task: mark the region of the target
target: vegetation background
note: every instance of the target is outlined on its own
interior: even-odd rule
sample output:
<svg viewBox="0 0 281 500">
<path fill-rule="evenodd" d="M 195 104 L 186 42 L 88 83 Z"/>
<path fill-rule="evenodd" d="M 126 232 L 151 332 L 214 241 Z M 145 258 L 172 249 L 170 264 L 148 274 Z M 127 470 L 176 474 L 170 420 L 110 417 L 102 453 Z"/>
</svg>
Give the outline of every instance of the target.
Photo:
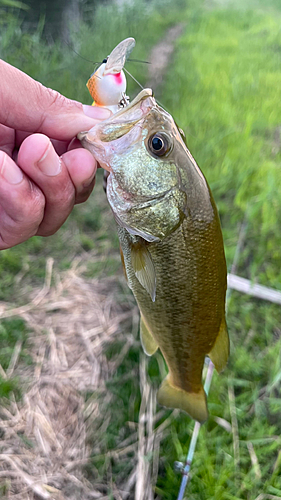
<svg viewBox="0 0 281 500">
<path fill-rule="evenodd" d="M 133 57 L 146 60 L 153 47 L 174 24 L 183 23 L 183 30 L 176 43 L 174 54 L 156 94 L 186 133 L 188 146 L 208 180 L 220 212 L 228 267 L 238 275 L 281 290 L 281 204 L 280 197 L 281 175 L 280 161 L 281 141 L 281 4 L 279 0 L 239 0 L 235 2 L 214 0 L 157 0 L 122 3 L 80 2 L 79 18 L 65 30 L 50 27 L 46 9 L 37 14 L 32 1 L 24 3 L 8 0 L 0 0 L 0 57 L 68 97 L 91 103 L 85 84 L 94 67 L 75 53 L 98 62 L 122 39 L 133 35 L 137 42 Z M 202 428 L 192 468 L 192 478 L 185 497 L 194 500 L 281 499 L 281 314 L 280 307 L 233 292 L 228 301 L 228 322 L 231 341 L 231 359 L 223 375 L 214 376 L 209 401 L 210 418 Z M 88 279 L 121 274 L 116 233 L 98 175 L 98 181 L 91 199 L 83 206 L 76 207 L 63 228 L 55 235 L 47 239 L 36 237 L 20 246 L 0 252 L 0 301 L 23 305 L 32 289 L 43 285 L 46 259 L 53 256 L 56 274 L 70 268 L 74 259 L 78 257 L 86 263 L 82 278 Z M 110 414 L 98 456 L 94 450 L 85 472 L 91 484 L 107 484 L 106 498 L 118 498 L 108 482 L 109 473 L 117 486 L 134 468 L 134 452 L 121 462 L 113 458 L 113 453 L 130 434 L 129 422 L 138 423 L 141 398 L 139 382 L 140 345 L 136 340 L 107 385 L 107 390 L 112 396 L 106 412 Z M 167 424 L 160 444 L 158 477 L 154 490 L 156 499 L 176 499 L 181 478 L 173 469 L 174 460 L 185 460 L 194 423 L 183 414 L 164 411 L 154 427 Z M 22 318 L 14 317 L 0 321 L 0 363 L 4 371 L 8 369 L 17 341 L 21 339 L 20 364 L 32 363 L 29 353 L 29 329 Z M 4 406 L 11 400 L 23 400 L 25 388 L 20 379 L 13 377 L 8 380 L 0 377 L 0 395 Z M 159 385 L 163 370 L 162 357 L 158 354 L 147 361 L 148 379 L 154 388 Z M 127 68 L 144 85 L 147 79 L 147 66 L 129 62 Z M 120 339 L 107 350 L 108 360 L 123 348 Z M 2 476 L 0 480 L 2 497 L 9 498 L 9 483 Z M 132 96 L 138 92 L 135 83 L 129 82 L 128 94 Z M 152 462 L 154 450 L 146 455 L 147 462 Z M 88 393 L 82 397 L 94 397 Z"/>
</svg>

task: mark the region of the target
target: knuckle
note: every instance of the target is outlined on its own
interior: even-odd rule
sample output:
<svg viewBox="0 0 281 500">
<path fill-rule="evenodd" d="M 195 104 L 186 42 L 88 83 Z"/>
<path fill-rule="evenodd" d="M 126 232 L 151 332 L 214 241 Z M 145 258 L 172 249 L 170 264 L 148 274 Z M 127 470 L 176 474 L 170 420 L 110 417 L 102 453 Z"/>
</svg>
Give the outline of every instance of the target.
<svg viewBox="0 0 281 500">
<path fill-rule="evenodd" d="M 26 202 L 23 206 L 23 210 L 21 215 L 21 219 L 29 220 L 31 224 L 37 223 L 39 220 L 39 225 L 44 215 L 45 203 L 45 198 L 43 194 L 34 184 L 30 182 L 29 196 Z"/>
<path fill-rule="evenodd" d="M 46 237 L 54 235 L 60 228 L 63 224 L 67 218 L 68 214 L 62 219 L 58 220 L 43 220 L 36 233 L 36 235 Z"/>
</svg>

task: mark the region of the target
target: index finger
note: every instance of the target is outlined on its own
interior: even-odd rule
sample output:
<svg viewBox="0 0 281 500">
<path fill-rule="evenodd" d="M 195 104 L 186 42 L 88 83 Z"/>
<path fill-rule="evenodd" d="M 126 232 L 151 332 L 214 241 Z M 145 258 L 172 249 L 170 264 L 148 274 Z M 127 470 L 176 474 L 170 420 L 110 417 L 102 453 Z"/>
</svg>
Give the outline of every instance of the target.
<svg viewBox="0 0 281 500">
<path fill-rule="evenodd" d="M 94 126 L 97 121 L 108 118 L 111 113 L 108 109 L 95 106 L 84 106 L 79 102 L 68 99 L 56 91 L 45 87 L 40 83 L 2 60 L 0 60 L 0 123 L 14 129 L 19 129 L 24 131 L 33 133 L 40 132 L 52 138 L 64 141 L 68 141 L 77 135 L 77 133 L 90 128 Z"/>
</svg>

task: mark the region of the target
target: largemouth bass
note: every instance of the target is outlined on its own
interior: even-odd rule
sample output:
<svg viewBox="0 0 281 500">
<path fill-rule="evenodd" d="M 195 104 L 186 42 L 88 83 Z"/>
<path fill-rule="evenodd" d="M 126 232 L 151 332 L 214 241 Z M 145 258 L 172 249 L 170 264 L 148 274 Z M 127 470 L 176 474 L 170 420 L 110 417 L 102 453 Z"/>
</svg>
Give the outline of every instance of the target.
<svg viewBox="0 0 281 500">
<path fill-rule="evenodd" d="M 166 361 L 169 371 L 158 392 L 158 402 L 164 406 L 183 410 L 196 420 L 203 423 L 208 417 L 206 397 L 202 384 L 202 373 L 205 356 L 209 355 L 219 373 L 225 367 L 229 354 L 229 342 L 225 319 L 226 267 L 220 222 L 214 201 L 206 180 L 189 151 L 182 136 L 171 115 L 157 104 L 150 89 L 143 89 L 132 102 L 105 121 L 97 124 L 89 131 L 78 134 L 83 146 L 91 151 L 101 166 L 110 172 L 107 182 L 107 196 L 117 223 L 123 262 L 128 283 L 136 299 L 141 313 L 140 330 L 141 342 L 146 354 L 152 355 L 159 347 Z"/>
</svg>

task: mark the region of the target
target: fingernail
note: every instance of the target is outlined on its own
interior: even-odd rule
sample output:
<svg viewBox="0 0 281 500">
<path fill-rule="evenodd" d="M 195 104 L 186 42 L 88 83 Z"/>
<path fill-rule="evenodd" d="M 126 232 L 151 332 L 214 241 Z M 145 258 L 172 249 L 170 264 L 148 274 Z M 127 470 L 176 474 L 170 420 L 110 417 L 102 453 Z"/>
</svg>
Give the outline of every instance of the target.
<svg viewBox="0 0 281 500">
<path fill-rule="evenodd" d="M 91 118 L 93 118 L 103 120 L 109 118 L 111 115 L 112 114 L 110 110 L 106 108 L 98 106 L 95 106 L 83 105 L 83 110 L 85 115 Z"/>
<path fill-rule="evenodd" d="M 37 163 L 38 166 L 43 173 L 48 176 L 54 176 L 58 175 L 61 171 L 61 161 L 57 154 L 56 153 L 50 141 L 45 152 L 41 158 Z"/>
<path fill-rule="evenodd" d="M 8 159 L 5 153 L 1 152 L 0 155 L 0 172 L 2 176 L 8 183 L 13 184 L 19 184 L 23 179 L 23 174 L 20 168 L 11 160 L 12 161 L 7 161 Z M 1 155 L 2 157 L 2 163 L 1 160 Z"/>
</svg>

